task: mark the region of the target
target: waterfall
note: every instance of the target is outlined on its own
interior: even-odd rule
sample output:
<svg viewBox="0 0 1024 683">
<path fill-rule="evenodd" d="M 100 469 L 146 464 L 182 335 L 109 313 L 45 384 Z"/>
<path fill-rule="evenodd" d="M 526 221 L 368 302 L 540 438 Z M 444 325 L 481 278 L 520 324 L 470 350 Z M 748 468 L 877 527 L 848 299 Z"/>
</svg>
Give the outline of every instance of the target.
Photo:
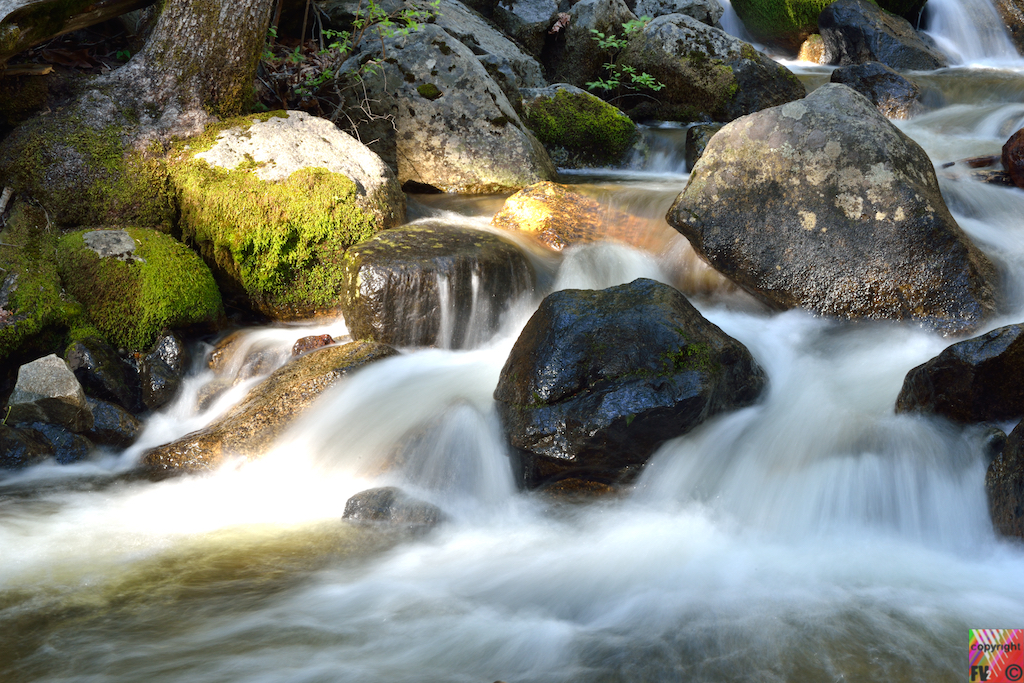
<svg viewBox="0 0 1024 683">
<path fill-rule="evenodd" d="M 926 9 L 928 27 L 926 33 L 934 39 L 938 46 L 954 64 L 970 65 L 1017 66 L 1024 65 L 1018 52 L 1009 37 L 1002 19 L 990 0 L 929 0 Z"/>
</svg>

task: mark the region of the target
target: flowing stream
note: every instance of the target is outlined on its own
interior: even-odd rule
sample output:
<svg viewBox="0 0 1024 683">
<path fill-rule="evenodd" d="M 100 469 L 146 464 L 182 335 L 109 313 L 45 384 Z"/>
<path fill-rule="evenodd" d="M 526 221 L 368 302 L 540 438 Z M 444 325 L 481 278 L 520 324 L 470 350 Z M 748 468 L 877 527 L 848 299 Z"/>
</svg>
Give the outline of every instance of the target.
<svg viewBox="0 0 1024 683">
<path fill-rule="evenodd" d="M 962 681 L 966 677 L 968 628 L 1024 628 L 1024 548 L 993 535 L 984 492 L 986 433 L 920 417 L 894 415 L 893 406 L 906 372 L 937 354 L 952 341 L 904 324 L 842 324 L 795 311 L 771 315 L 700 263 L 662 217 L 686 180 L 681 150 L 659 154 L 646 168 L 571 175 L 581 190 L 649 222 L 643 236 L 570 249 L 559 257 L 531 252 L 541 291 L 507 314 L 502 331 L 467 350 L 419 349 L 369 366 L 324 395 L 263 461 L 230 464 L 214 474 L 149 482 L 126 476 L 143 450 L 196 429 L 230 407 L 256 380 L 245 381 L 201 413 L 193 407 L 209 372 L 199 367 L 174 406 L 149 420 L 139 445 L 78 465 L 37 467 L 0 480 L 0 681 L 370 682 L 853 681 Z M 660 448 L 632 490 L 617 498 L 579 505 L 516 491 L 491 398 L 501 366 L 539 297 L 553 288 L 604 288 L 639 277 L 656 278 L 684 290 L 708 318 L 748 346 L 770 376 L 770 389 L 759 405 L 719 417 Z M 1024 124 L 1024 68 L 993 57 L 997 69 L 953 69 L 920 76 L 944 106 L 898 125 L 926 148 L 935 163 L 998 152 L 1006 137 Z M 1024 192 L 950 176 L 941 188 L 960 225 L 1005 271 L 1011 309 L 988 328 L 1024 320 Z M 393 484 L 442 507 L 450 520 L 426 535 L 383 533 L 340 521 L 347 496 L 372 486 Z M 429 219 L 484 230 L 501 198 L 425 197 L 419 211 Z M 347 334 L 342 320 L 323 328 L 287 327 L 248 331 L 247 344 L 280 350 L 278 364 L 297 337 L 316 333 Z M 682 144 L 678 129 L 667 128 L 663 136 Z"/>
</svg>

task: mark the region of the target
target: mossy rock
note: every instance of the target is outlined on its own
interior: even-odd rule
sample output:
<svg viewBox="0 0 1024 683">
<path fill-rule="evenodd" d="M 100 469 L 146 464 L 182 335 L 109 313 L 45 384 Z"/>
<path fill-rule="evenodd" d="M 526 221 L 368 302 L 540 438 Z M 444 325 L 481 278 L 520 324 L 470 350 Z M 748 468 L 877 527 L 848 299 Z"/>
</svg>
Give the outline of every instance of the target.
<svg viewBox="0 0 1024 683">
<path fill-rule="evenodd" d="M 215 325 L 223 316 L 221 297 L 210 271 L 199 257 L 184 245 L 169 236 L 151 229 L 131 228 L 123 231 L 79 231 L 63 236 L 57 246 L 58 267 L 67 291 L 83 304 L 90 320 L 109 342 L 116 346 L 136 350 L 148 348 L 162 329 Z M 134 242 L 134 248 L 121 253 L 101 256 L 94 247 L 98 238 L 118 238 L 127 243 Z"/>
<path fill-rule="evenodd" d="M 58 236 L 48 223 L 46 213 L 38 207 L 19 202 L 12 209 L 5 228 L 0 233 L 0 303 L 0 366 L 13 370 L 22 363 L 50 353 L 61 353 L 71 337 L 98 333 L 88 322 L 81 306 L 63 292 L 54 255 Z"/>
<path fill-rule="evenodd" d="M 756 40 L 786 48 L 796 52 L 800 49 L 801 43 L 812 34 L 818 33 L 818 16 L 824 8 L 831 4 L 835 0 L 736 0 L 731 4 L 746 28 Z M 883 0 L 875 3 L 884 10 L 915 22 L 926 0 Z"/>
<path fill-rule="evenodd" d="M 182 238 L 195 246 L 213 272 L 226 295 L 241 295 L 249 307 L 275 319 L 296 319 L 337 312 L 342 279 L 341 260 L 348 247 L 404 220 L 404 197 L 393 175 L 376 155 L 326 121 L 294 112 L 240 117 L 216 124 L 172 153 L 168 166 L 178 197 Z M 289 152 L 277 137 L 267 143 L 269 151 L 246 152 L 235 161 L 224 161 L 223 145 L 244 149 L 247 142 L 274 135 L 293 136 L 295 148 L 314 136 L 278 129 L 297 123 L 315 129 L 319 138 L 334 144 L 328 151 L 332 167 L 301 167 L 289 173 L 272 174 L 295 160 L 267 161 L 264 157 Z M 358 173 L 331 170 L 336 163 L 357 167 Z"/>
<path fill-rule="evenodd" d="M 637 135 L 635 123 L 620 110 L 597 97 L 573 86 L 557 85 L 548 88 L 532 90 L 524 100 L 524 121 L 549 152 L 553 159 L 560 156 L 564 166 L 581 166 L 610 164 L 620 161 L 630 148 Z"/>
</svg>

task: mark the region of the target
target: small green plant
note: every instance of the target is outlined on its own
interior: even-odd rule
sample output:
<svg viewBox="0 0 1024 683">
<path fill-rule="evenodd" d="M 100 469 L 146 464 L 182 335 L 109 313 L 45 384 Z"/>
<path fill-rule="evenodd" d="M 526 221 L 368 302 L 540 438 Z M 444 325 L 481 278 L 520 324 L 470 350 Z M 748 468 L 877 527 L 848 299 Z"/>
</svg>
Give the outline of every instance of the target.
<svg viewBox="0 0 1024 683">
<path fill-rule="evenodd" d="M 122 62 L 127 62 L 131 58 L 131 54 L 130 50 L 126 49 L 120 49 L 115 54 L 115 59 Z"/>
<path fill-rule="evenodd" d="M 656 92 L 666 87 L 649 73 L 638 71 L 634 66 L 617 63 L 619 54 L 628 44 L 630 35 L 640 30 L 651 21 L 651 17 L 643 16 L 636 20 L 631 20 L 622 25 L 624 37 L 619 37 L 615 34 L 606 34 L 591 28 L 592 39 L 597 43 L 599 48 L 608 52 L 612 58 L 602 66 L 607 72 L 607 78 L 601 77 L 586 84 L 588 89 L 604 91 L 608 95 L 614 91 L 621 96 L 623 88 L 629 91 L 649 90 Z"/>
</svg>

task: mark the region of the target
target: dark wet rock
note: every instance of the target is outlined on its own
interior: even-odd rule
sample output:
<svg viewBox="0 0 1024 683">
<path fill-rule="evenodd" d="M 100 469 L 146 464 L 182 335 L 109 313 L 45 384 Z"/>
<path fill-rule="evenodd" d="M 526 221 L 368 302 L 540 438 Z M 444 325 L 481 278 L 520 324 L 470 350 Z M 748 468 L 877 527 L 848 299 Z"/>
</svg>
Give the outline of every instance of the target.
<svg viewBox="0 0 1024 683">
<path fill-rule="evenodd" d="M 666 218 L 713 267 L 769 306 L 779 309 L 803 307 L 828 316 L 913 321 L 952 334 L 975 330 L 995 307 L 995 268 L 969 240 L 950 214 L 941 195 L 932 163 L 923 149 L 897 129 L 864 97 L 841 84 L 824 84 L 805 99 L 748 116 L 726 126 L 714 136 Z"/>
<path fill-rule="evenodd" d="M 618 108 L 579 88 L 565 83 L 559 83 L 548 87 L 523 90 L 523 120 L 544 146 L 555 163 L 564 168 L 621 164 L 637 136 L 636 124 Z"/>
<path fill-rule="evenodd" d="M 598 47 L 592 31 L 624 37 L 623 24 L 636 19 L 636 15 L 630 10 L 624 0 L 579 0 L 566 13 L 569 18 L 568 22 L 549 43 L 542 59 L 551 82 L 571 84 L 580 87 L 605 75 L 604 64 L 609 61 L 609 55 Z"/>
<path fill-rule="evenodd" d="M 352 496 L 346 502 L 343 518 L 355 522 L 374 522 L 398 525 L 411 525 L 432 527 L 445 520 L 445 516 L 441 509 L 434 505 L 407 495 L 404 491 L 396 487 L 382 487 L 365 490 Z"/>
<path fill-rule="evenodd" d="M 155 475 L 181 472 L 214 469 L 230 456 L 255 459 L 264 455 L 274 442 L 313 402 L 322 392 L 334 385 L 343 377 L 368 364 L 398 354 L 392 347 L 370 342 L 355 342 L 345 345 L 326 347 L 295 358 L 252 389 L 244 400 L 219 419 L 205 428 L 174 441 L 145 452 L 142 457 L 142 467 Z"/>
<path fill-rule="evenodd" d="M 508 0 L 495 4 L 492 18 L 505 34 L 524 47 L 526 51 L 538 59 L 542 54 L 549 31 L 556 20 L 556 15 L 560 10 L 559 0 Z"/>
<path fill-rule="evenodd" d="M 6 424 L 0 424 L 0 469 L 18 469 L 42 462 L 53 455 L 52 444 L 40 433 L 31 429 L 15 428 Z"/>
<path fill-rule="evenodd" d="M 571 477 L 565 479 L 561 479 L 550 483 L 539 490 L 546 497 L 560 503 L 588 503 L 596 499 L 613 497 L 621 493 L 620 488 L 607 483 Z"/>
<path fill-rule="evenodd" d="M 626 213 L 610 207 L 577 191 L 573 187 L 549 182 L 541 182 L 524 189 L 508 198 L 502 207 L 492 218 L 491 225 L 504 230 L 529 235 L 545 246 L 558 251 L 574 245 L 610 240 L 632 243 L 640 241 L 648 224 Z"/>
<path fill-rule="evenodd" d="M 988 465 L 990 463 L 1002 455 L 1006 446 L 1008 439 L 1007 434 L 1001 429 L 991 425 L 987 425 L 981 435 L 982 447 L 982 451 Z"/>
<path fill-rule="evenodd" d="M 164 406 L 174 398 L 180 389 L 185 375 L 191 363 L 191 356 L 183 340 L 176 333 L 164 331 L 158 338 L 152 350 L 142 361 L 140 372 L 141 389 L 143 403 L 151 410 L 156 410 Z"/>
<path fill-rule="evenodd" d="M 686 166 L 688 171 L 692 170 L 698 159 L 703 155 L 708 143 L 715 133 L 722 129 L 723 124 L 696 124 L 691 126 L 687 130 L 685 140 L 685 154 Z"/>
<path fill-rule="evenodd" d="M 1013 183 L 1016 187 L 1024 188 L 1024 128 L 1016 132 L 1007 140 L 1002 149 L 1002 162 L 1005 169 Z"/>
<path fill-rule="evenodd" d="M 631 65 L 639 71 L 648 73 L 666 86 L 654 94 L 656 98 L 640 97 L 619 106 L 634 118 L 688 121 L 728 121 L 753 112 L 804 97 L 806 90 L 792 72 L 744 42 L 718 29 L 710 27 L 688 16 L 674 14 L 656 18 L 631 35 L 628 44 L 619 57 L 619 63 Z"/>
<path fill-rule="evenodd" d="M 637 16 L 648 16 L 653 18 L 670 14 L 681 14 L 689 16 L 707 25 L 720 28 L 719 21 L 724 13 L 724 9 L 718 0 L 637 0 L 636 5 L 633 10 Z"/>
<path fill-rule="evenodd" d="M 766 377 L 745 347 L 702 317 L 680 292 L 666 285 L 644 279 L 604 290 L 562 290 L 546 297 L 521 334 L 503 368 L 494 395 L 503 428 L 517 455 L 517 476 L 528 489 L 568 477 L 610 483 L 631 479 L 663 441 L 684 434 L 715 414 L 754 403 L 766 384 Z"/>
<path fill-rule="evenodd" d="M 379 40 L 364 39 L 360 53 L 341 68 L 354 70 L 368 58 L 381 59 L 380 68 L 362 78 L 361 88 L 345 103 L 362 139 L 375 141 L 368 146 L 395 170 L 403 189 L 431 189 L 449 192 L 485 193 L 512 190 L 555 176 L 555 170 L 541 144 L 524 126 L 509 99 L 469 48 L 438 26 L 427 24 L 412 33 Z M 368 106 L 373 115 L 360 115 L 362 105 Z"/>
<path fill-rule="evenodd" d="M 142 428 L 142 423 L 130 413 L 117 404 L 97 399 L 87 399 L 94 418 L 93 428 L 84 433 L 94 444 L 120 448 L 126 448 L 133 444 Z"/>
<path fill-rule="evenodd" d="M 291 350 L 291 355 L 296 356 L 311 351 L 315 349 L 334 344 L 335 340 L 328 334 L 317 335 L 302 337 L 294 343 Z"/>
<path fill-rule="evenodd" d="M 9 423 L 43 422 L 61 425 L 74 432 L 85 432 L 93 425 L 93 417 L 86 401 L 86 395 L 81 385 L 65 361 L 52 354 L 19 367 L 17 385 L 8 401 L 9 409 L 6 418 Z"/>
<path fill-rule="evenodd" d="M 936 357 L 910 371 L 907 375 L 896 403 L 896 412 L 921 412 L 937 414 L 962 423 L 1019 420 L 1024 416 L 1024 324 L 1002 327 L 975 338 L 952 344 Z"/>
<path fill-rule="evenodd" d="M 825 8 L 819 16 L 818 25 L 825 47 L 827 63 L 845 66 L 873 61 L 879 62 L 898 70 L 932 70 L 948 66 L 947 58 L 931 44 L 925 41 L 907 20 L 884 11 L 875 4 L 865 0 L 838 0 Z"/>
<path fill-rule="evenodd" d="M 369 339 L 398 346 L 422 346 L 435 345 L 447 348 L 463 348 L 483 341 L 497 329 L 501 316 L 518 297 L 533 290 L 533 269 L 518 248 L 492 233 L 443 225 L 416 224 L 383 232 L 363 243 L 350 248 L 345 258 L 344 310 L 346 323 L 354 339 Z"/>
<path fill-rule="evenodd" d="M 886 65 L 873 61 L 838 68 L 834 70 L 831 76 L 831 82 L 845 84 L 868 98 L 885 117 L 893 119 L 907 119 L 925 109 L 920 101 L 921 91 L 919 87 Z"/>
<path fill-rule="evenodd" d="M 146 409 L 141 400 L 141 386 L 138 374 L 131 365 L 120 356 L 117 351 L 103 340 L 95 337 L 89 337 L 72 343 L 66 350 L 65 357 L 68 365 L 80 382 L 88 396 L 116 403 L 134 413 L 140 413 Z"/>
<path fill-rule="evenodd" d="M 41 435 L 51 444 L 51 455 L 60 464 L 64 465 L 71 464 L 87 459 L 94 447 L 94 443 L 84 436 L 70 431 L 62 426 L 48 423 L 35 423 L 17 425 L 23 429 L 31 430 Z"/>
<path fill-rule="evenodd" d="M 993 460 L 988 467 L 985 484 L 990 514 L 995 530 L 1005 536 L 1024 538 L 1024 421 L 1010 433 L 1001 455 Z"/>
</svg>

